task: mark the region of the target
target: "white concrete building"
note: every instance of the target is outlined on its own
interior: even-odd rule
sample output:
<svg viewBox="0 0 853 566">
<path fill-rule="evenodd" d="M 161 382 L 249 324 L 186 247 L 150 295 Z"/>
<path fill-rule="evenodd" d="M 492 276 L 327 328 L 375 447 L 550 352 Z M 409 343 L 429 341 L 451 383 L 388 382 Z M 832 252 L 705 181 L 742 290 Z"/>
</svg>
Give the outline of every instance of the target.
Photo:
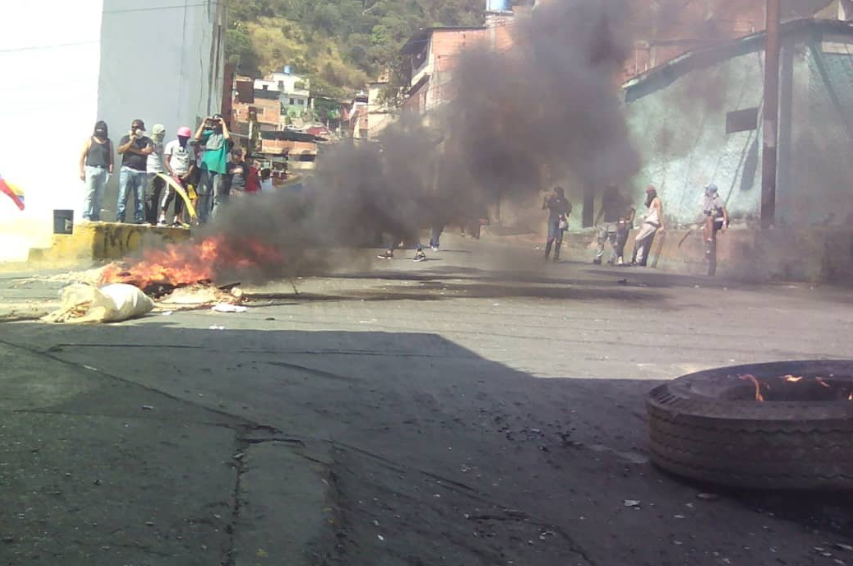
<svg viewBox="0 0 853 566">
<path fill-rule="evenodd" d="M 310 79 L 291 72 L 289 67 L 285 67 L 283 72 L 276 72 L 269 74 L 262 79 L 255 79 L 254 84 L 255 90 L 278 92 L 280 101 L 284 106 L 301 112 L 312 107 L 312 101 L 310 95 Z"/>
<path fill-rule="evenodd" d="M 3 72 L 0 100 L 0 175 L 26 190 L 26 210 L 22 212 L 0 197 L 0 262 L 25 260 L 30 247 L 48 247 L 52 233 L 54 209 L 74 209 L 76 222 L 81 216 L 84 187 L 77 174 L 81 148 L 98 120 L 106 120 L 115 145 L 135 118 L 143 119 L 149 131 L 156 122 L 167 127 L 167 139 L 173 138 L 179 125 L 196 126 L 202 118 L 220 110 L 223 89 L 225 0 L 40 0 L 36 2 L 0 2 L 0 68 Z M 104 198 L 102 219 L 112 219 L 116 204 L 116 173 Z"/>
</svg>

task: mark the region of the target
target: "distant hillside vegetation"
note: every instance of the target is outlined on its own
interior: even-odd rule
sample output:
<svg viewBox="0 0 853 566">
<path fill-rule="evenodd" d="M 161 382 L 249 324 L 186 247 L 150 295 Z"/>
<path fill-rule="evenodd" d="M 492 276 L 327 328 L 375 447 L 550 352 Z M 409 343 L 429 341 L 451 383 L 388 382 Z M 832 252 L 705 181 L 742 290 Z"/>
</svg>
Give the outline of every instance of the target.
<svg viewBox="0 0 853 566">
<path fill-rule="evenodd" d="M 422 27 L 437 26 L 482 25 L 486 0 L 230 0 L 226 49 L 230 62 L 238 64 L 238 73 L 257 77 L 290 64 L 296 73 L 310 76 L 314 93 L 335 97 L 345 96 L 379 75 L 383 69 L 399 65 L 398 50 L 410 35 Z"/>
</svg>

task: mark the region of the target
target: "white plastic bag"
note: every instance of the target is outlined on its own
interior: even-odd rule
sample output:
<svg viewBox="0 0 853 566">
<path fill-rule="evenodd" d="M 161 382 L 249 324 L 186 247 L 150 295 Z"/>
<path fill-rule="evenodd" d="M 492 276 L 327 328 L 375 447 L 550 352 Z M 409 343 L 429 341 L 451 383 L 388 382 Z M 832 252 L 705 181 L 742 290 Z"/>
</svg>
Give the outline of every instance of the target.
<svg viewBox="0 0 853 566">
<path fill-rule="evenodd" d="M 60 309 L 46 316 L 42 320 L 49 322 L 84 323 L 94 323 L 117 322 L 140 317 L 154 309 L 154 302 L 135 286 L 122 284 L 109 285 L 99 289 L 91 285 L 75 284 L 67 287 L 62 290 L 60 297 L 62 303 Z"/>
</svg>

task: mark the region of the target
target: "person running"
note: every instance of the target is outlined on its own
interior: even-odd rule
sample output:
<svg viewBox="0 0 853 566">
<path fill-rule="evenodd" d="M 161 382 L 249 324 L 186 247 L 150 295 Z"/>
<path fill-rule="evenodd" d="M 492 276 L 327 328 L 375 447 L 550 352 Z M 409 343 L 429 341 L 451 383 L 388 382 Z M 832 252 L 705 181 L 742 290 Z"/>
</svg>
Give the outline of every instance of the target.
<svg viewBox="0 0 853 566">
<path fill-rule="evenodd" d="M 440 222 L 433 222 L 430 227 L 431 231 L 430 244 L 429 244 L 432 251 L 437 252 L 440 250 L 440 238 L 443 231 L 445 227 L 445 224 Z"/>
<path fill-rule="evenodd" d="M 217 207 L 228 200 L 227 185 L 223 176 L 227 174 L 228 157 L 230 146 L 230 133 L 223 117 L 218 113 L 202 122 L 195 134 L 195 139 L 202 144 L 204 151 L 200 163 L 201 175 L 198 189 L 199 199 L 198 215 L 200 223 L 206 223 Z"/>
<path fill-rule="evenodd" d="M 601 265 L 604 254 L 605 243 L 609 240 L 611 249 L 608 261 L 608 265 L 615 265 L 617 258 L 617 245 L 618 223 L 619 219 L 622 215 L 624 206 L 618 188 L 614 185 L 608 186 L 603 195 L 601 208 L 597 217 L 593 225 L 598 225 L 601 221 L 603 216 L 604 223 L 599 229 L 597 241 L 598 246 L 593 263 L 597 265 Z"/>
<path fill-rule="evenodd" d="M 87 221 L 96 222 L 100 221 L 101 200 L 103 196 L 104 189 L 114 168 L 113 145 L 109 138 L 107 124 L 103 121 L 98 121 L 95 125 L 93 134 L 85 143 L 80 159 L 80 179 L 85 182 L 85 190 L 83 219 Z"/>
<path fill-rule="evenodd" d="M 157 224 L 159 207 L 161 199 L 160 198 L 166 183 L 163 178 L 157 176 L 167 171 L 164 167 L 164 147 L 165 127 L 161 124 L 155 124 L 152 129 L 153 152 L 148 155 L 146 164 L 147 178 L 145 198 L 145 212 L 146 222 L 153 225 Z"/>
<path fill-rule="evenodd" d="M 632 265 L 646 266 L 651 245 L 652 240 L 658 230 L 664 230 L 662 206 L 661 200 L 658 196 L 655 186 L 649 186 L 646 190 L 646 197 L 645 204 L 648 210 L 638 234 L 635 239 L 636 259 L 632 261 Z"/>
<path fill-rule="evenodd" d="M 169 175 L 178 182 L 187 191 L 192 176 L 195 169 L 195 149 L 188 144 L 193 133 L 189 127 L 184 126 L 178 129 L 176 139 L 168 143 L 165 148 L 163 163 Z M 166 216 L 170 205 L 174 200 L 174 212 L 172 225 L 176 227 L 183 227 L 182 219 L 184 207 L 184 202 L 175 189 L 169 186 L 162 200 L 158 225 L 167 226 Z"/>
<path fill-rule="evenodd" d="M 147 166 L 147 158 L 153 151 L 153 143 L 151 139 L 145 136 L 145 126 L 143 120 L 137 119 L 132 122 L 130 132 L 121 138 L 117 151 L 122 157 L 122 164 L 120 175 L 118 200 L 116 212 L 116 221 L 121 223 L 125 222 L 125 214 L 128 197 L 132 195 L 134 202 L 134 220 L 137 225 L 145 222 L 143 197 L 145 189 Z"/>
<path fill-rule="evenodd" d="M 624 266 L 624 249 L 628 239 L 630 231 L 633 227 L 636 211 L 635 207 L 631 204 L 626 204 L 622 214 L 617 223 L 617 244 L 616 248 L 617 260 L 616 266 Z"/>
<path fill-rule="evenodd" d="M 564 232 L 568 227 L 568 218 L 572 210 L 572 204 L 565 198 L 564 189 L 561 187 L 556 187 L 551 195 L 544 198 L 542 205 L 542 210 L 549 210 L 548 225 L 548 230 L 545 253 L 545 259 L 549 258 L 553 245 L 554 251 L 554 256 L 553 260 L 555 263 L 559 261 L 560 251 Z"/>
</svg>

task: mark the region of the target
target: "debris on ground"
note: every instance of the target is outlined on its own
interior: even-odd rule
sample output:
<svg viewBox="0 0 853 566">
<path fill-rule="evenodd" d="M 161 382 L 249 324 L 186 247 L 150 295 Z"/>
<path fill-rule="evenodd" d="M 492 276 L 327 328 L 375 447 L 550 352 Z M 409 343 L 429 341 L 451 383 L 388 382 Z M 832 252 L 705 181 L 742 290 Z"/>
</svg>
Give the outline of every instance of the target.
<svg viewBox="0 0 853 566">
<path fill-rule="evenodd" d="M 640 507 L 641 503 L 642 502 L 638 500 L 634 500 L 626 499 L 623 503 L 625 507 Z"/>
<path fill-rule="evenodd" d="M 248 311 L 247 307 L 243 306 L 236 305 L 228 303 L 218 303 L 210 309 L 215 312 L 226 313 L 242 313 Z"/>
<path fill-rule="evenodd" d="M 701 500 L 708 501 L 715 501 L 721 498 L 718 494 L 708 493 L 699 493 L 696 497 Z"/>
<path fill-rule="evenodd" d="M 53 323 L 100 323 L 119 322 L 141 317 L 154 309 L 154 302 L 138 288 L 131 285 L 121 284 L 106 285 L 100 288 L 87 284 L 72 284 L 61 291 L 60 296 L 61 304 L 59 309 L 45 316 L 41 320 Z"/>
<path fill-rule="evenodd" d="M 244 292 L 239 287 L 221 288 L 207 282 L 201 282 L 196 284 L 178 287 L 171 290 L 166 294 L 157 299 L 157 306 L 169 312 L 201 309 L 209 307 L 220 307 L 215 309 L 221 312 L 245 312 L 241 310 L 218 310 L 229 308 L 221 305 L 241 305 L 245 298 Z"/>
</svg>

